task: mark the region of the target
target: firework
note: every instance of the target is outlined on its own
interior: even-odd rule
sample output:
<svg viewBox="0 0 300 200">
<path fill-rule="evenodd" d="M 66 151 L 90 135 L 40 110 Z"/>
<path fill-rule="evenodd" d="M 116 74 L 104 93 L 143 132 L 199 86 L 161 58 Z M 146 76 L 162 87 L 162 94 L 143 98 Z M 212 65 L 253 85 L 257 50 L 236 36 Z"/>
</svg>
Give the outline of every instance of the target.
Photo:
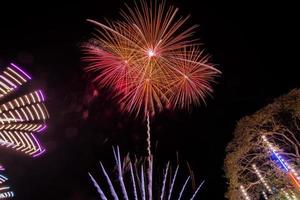
<svg viewBox="0 0 300 200">
<path fill-rule="evenodd" d="M 189 17 L 177 17 L 178 9 L 171 6 L 166 6 L 164 1 L 160 3 L 156 1 L 148 3 L 142 0 L 140 3 L 136 3 L 133 9 L 128 6 L 126 10 L 121 10 L 122 20 L 114 22 L 108 22 L 105 24 L 90 20 L 97 28 L 97 33 L 95 37 L 87 43 L 83 45 L 83 50 L 85 54 L 84 60 L 89 63 L 85 70 L 93 73 L 95 82 L 101 87 L 110 88 L 118 99 L 122 109 L 129 112 L 142 113 L 145 117 L 148 113 L 153 114 L 162 110 L 166 107 L 177 108 L 188 108 L 194 104 L 200 104 L 201 101 L 205 101 L 205 97 L 212 92 L 211 83 L 220 72 L 209 62 L 209 58 L 203 51 L 197 41 L 193 36 L 196 26 L 185 29 L 185 24 Z"/>
<path fill-rule="evenodd" d="M 0 199 L 2 199 L 14 197 L 14 194 L 11 190 L 10 192 L 10 187 L 6 186 L 6 181 L 7 183 L 8 179 L 6 176 L 2 175 L 2 171 L 4 171 L 3 165 L 2 167 L 0 163 Z"/>
<path fill-rule="evenodd" d="M 121 189 L 122 198 L 130 200 L 127 188 L 132 188 L 131 195 L 136 199 L 153 199 L 153 196 L 162 199 L 181 198 L 191 178 L 186 179 L 179 193 L 174 198 L 172 193 L 178 168 L 172 178 L 167 164 L 163 176 L 163 180 L 159 186 L 160 192 L 155 191 L 153 171 L 153 157 L 151 153 L 150 126 L 150 117 L 166 108 L 171 109 L 188 109 L 193 105 L 198 105 L 205 101 L 205 97 L 213 92 L 211 84 L 220 71 L 216 69 L 202 49 L 197 39 L 193 37 L 196 26 L 185 28 L 188 17 L 177 17 L 178 9 L 172 6 L 165 5 L 165 0 L 159 3 L 157 0 L 148 2 L 141 0 L 140 4 L 136 2 L 134 8 L 127 6 L 127 10 L 121 10 L 121 20 L 112 22 L 102 23 L 92 20 L 87 20 L 95 25 L 96 29 L 95 37 L 83 45 L 84 59 L 89 65 L 84 70 L 93 77 L 93 81 L 101 88 L 109 89 L 118 102 L 122 110 L 137 115 L 142 115 L 147 121 L 147 156 L 144 164 L 139 165 L 138 170 L 130 160 L 128 173 L 131 174 L 130 179 L 132 186 L 127 186 L 124 180 L 123 172 L 124 170 L 120 160 L 120 155 L 118 151 L 114 153 L 118 170 L 118 178 Z M 109 198 L 91 175 L 91 177 L 102 199 L 112 198 L 118 200 L 118 193 L 101 163 L 101 168 L 106 180 L 110 192 Z M 168 190 L 166 185 L 167 179 L 174 179 Z M 195 191 L 191 198 L 195 197 L 202 184 Z"/>
<path fill-rule="evenodd" d="M 41 90 L 36 90 L 21 96 L 12 99 L 8 101 L 6 100 L 23 85 L 31 80 L 31 77 L 19 67 L 12 63 L 10 66 L 6 68 L 0 76 L 0 101 L 3 101 L 0 105 L 0 146 L 4 146 L 11 149 L 22 152 L 34 157 L 42 154 L 45 150 L 40 144 L 36 136 L 36 134 L 41 132 L 47 128 L 45 123 L 49 116 L 48 112 L 44 104 L 45 99 Z"/>
<path fill-rule="evenodd" d="M 110 199 L 110 197 L 113 199 L 126 199 L 124 200 L 133 199 L 137 200 L 141 199 L 145 200 L 148 195 L 148 187 L 149 183 L 146 177 L 146 172 L 147 173 L 145 161 L 141 160 L 134 160 L 130 159 L 128 155 L 122 159 L 118 147 L 113 150 L 115 161 L 116 177 L 111 178 L 110 173 L 109 175 L 102 163 L 100 161 L 101 171 L 103 174 L 105 181 L 102 186 L 96 181 L 94 177 L 90 173 L 89 175 L 93 183 L 96 188 L 99 195 L 102 200 Z M 163 171 L 162 175 L 158 170 L 153 170 L 157 173 L 156 175 L 152 174 L 151 182 L 153 179 L 155 184 L 152 188 L 152 193 L 155 199 L 175 199 L 180 200 L 187 196 L 187 191 L 188 186 L 193 178 L 192 175 L 186 177 L 184 182 L 180 183 L 178 179 L 179 173 L 179 165 L 177 165 L 174 172 L 172 172 L 172 167 L 169 161 Z M 200 190 L 204 182 L 203 180 L 199 185 L 194 191 L 189 198 L 192 200 L 194 199 Z M 110 192 L 105 193 L 105 189 Z M 151 162 L 152 167 L 154 162 Z M 121 189 L 119 192 L 119 188 Z"/>
</svg>

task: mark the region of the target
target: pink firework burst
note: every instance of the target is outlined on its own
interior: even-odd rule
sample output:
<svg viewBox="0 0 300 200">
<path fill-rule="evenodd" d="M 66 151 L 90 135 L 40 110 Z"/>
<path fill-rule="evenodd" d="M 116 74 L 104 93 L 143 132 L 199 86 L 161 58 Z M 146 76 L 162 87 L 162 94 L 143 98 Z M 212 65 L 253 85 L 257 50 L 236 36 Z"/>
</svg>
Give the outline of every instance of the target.
<svg viewBox="0 0 300 200">
<path fill-rule="evenodd" d="M 196 25 L 186 29 L 184 26 L 189 17 L 177 17 L 178 9 L 171 6 L 166 7 L 165 2 L 152 1 L 148 2 L 141 0 L 140 3 L 136 3 L 133 9 L 128 6 L 126 10 L 121 10 L 122 20 L 104 24 L 91 20 L 87 20 L 96 26 L 97 33 L 94 38 L 82 46 L 85 54 L 84 60 L 88 62 L 88 66 L 85 68 L 86 72 L 93 74 L 94 80 L 99 87 L 112 89 L 122 107 L 122 109 L 137 115 L 141 113 L 145 116 L 149 113 L 153 114 L 162 110 L 167 106 L 174 108 L 189 108 L 193 105 L 198 105 L 202 102 L 204 102 L 207 95 L 213 92 L 211 84 L 220 72 L 209 61 L 209 57 L 204 54 L 200 46 L 193 37 Z"/>
</svg>

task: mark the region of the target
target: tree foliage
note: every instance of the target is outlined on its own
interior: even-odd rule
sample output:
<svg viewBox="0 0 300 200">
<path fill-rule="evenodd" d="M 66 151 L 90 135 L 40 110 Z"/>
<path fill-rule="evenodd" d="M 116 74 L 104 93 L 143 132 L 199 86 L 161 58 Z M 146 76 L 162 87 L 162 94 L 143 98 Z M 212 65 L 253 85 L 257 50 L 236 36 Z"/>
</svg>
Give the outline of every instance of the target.
<svg viewBox="0 0 300 200">
<path fill-rule="evenodd" d="M 287 160 L 297 171 L 297 167 L 300 163 L 300 153 L 299 155 L 300 141 L 300 89 L 295 89 L 288 94 L 275 100 L 272 104 L 268 105 L 251 116 L 247 116 L 238 121 L 234 134 L 234 138 L 228 145 L 226 149 L 225 168 L 225 173 L 228 180 L 228 190 L 225 196 L 229 199 L 243 199 L 239 186 L 243 185 L 251 199 L 260 199 L 263 191 L 267 191 L 254 171 L 252 165 L 255 164 L 259 169 L 266 182 L 267 182 L 275 193 L 268 198 L 274 198 L 282 194 L 281 189 L 288 191 L 292 191 L 296 192 L 289 178 L 278 167 L 274 161 L 270 159 L 270 152 L 262 138 L 263 134 L 267 137 L 269 141 L 277 147 L 280 155 L 284 156 Z"/>
</svg>

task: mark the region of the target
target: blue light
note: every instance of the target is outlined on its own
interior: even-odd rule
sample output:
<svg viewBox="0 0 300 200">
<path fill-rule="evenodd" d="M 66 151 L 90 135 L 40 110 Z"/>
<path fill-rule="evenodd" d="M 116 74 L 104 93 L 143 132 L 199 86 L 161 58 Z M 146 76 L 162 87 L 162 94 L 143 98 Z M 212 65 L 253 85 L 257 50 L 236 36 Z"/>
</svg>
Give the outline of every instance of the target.
<svg viewBox="0 0 300 200">
<path fill-rule="evenodd" d="M 289 170 L 285 163 L 284 162 L 282 158 L 279 158 L 278 154 L 274 151 L 272 150 L 273 153 L 272 156 L 274 158 L 278 161 L 280 162 L 278 163 L 280 163 L 282 167 L 280 168 L 283 168 L 285 172 L 288 172 Z"/>
</svg>

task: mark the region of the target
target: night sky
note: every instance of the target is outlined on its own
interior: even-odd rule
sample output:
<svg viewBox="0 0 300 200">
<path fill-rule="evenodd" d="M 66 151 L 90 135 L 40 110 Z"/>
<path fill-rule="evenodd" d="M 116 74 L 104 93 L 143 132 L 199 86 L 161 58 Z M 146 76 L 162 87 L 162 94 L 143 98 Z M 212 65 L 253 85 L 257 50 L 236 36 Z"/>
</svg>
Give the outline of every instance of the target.
<svg viewBox="0 0 300 200">
<path fill-rule="evenodd" d="M 81 61 L 80 45 L 90 37 L 93 30 L 92 26 L 84 20 L 88 18 L 102 21 L 106 18 L 117 19 L 119 9 L 124 4 L 122 0 L 95 1 L 85 0 L 77 3 L 47 2 L 21 4 L 16 2 L 8 4 L 0 3 L 0 68 L 5 67 L 11 62 L 15 62 L 31 73 L 35 80 L 29 87 L 39 87 L 45 91 L 50 115 L 49 128 L 45 134 L 40 136 L 41 140 L 48 152 L 37 160 L 1 148 L 0 161 L 7 169 L 6 173 L 10 179 L 10 184 L 17 195 L 15 199 L 27 200 L 68 199 L 74 200 L 89 199 L 97 199 L 97 194 L 86 173 L 90 171 L 97 176 L 99 159 L 107 163 L 113 162 L 111 145 L 120 145 L 122 152 L 132 152 L 140 155 L 144 155 L 145 125 L 143 121 L 119 112 L 116 103 L 107 97 L 106 91 L 100 91 L 97 98 L 92 98 L 94 89 L 82 71 L 84 65 Z M 188 161 L 194 170 L 198 181 L 205 179 L 206 183 L 198 199 L 223 199 L 226 186 L 223 169 L 226 145 L 231 139 L 236 122 L 242 117 L 251 114 L 271 102 L 273 98 L 283 95 L 292 89 L 300 86 L 298 45 L 299 41 L 299 12 L 296 5 L 271 2 L 265 5 L 252 1 L 240 3 L 196 0 L 167 0 L 179 7 L 182 15 L 192 14 L 191 23 L 200 25 L 196 36 L 201 38 L 205 48 L 213 57 L 213 61 L 223 73 L 217 80 L 213 97 L 208 99 L 207 104 L 190 112 L 178 111 L 168 111 L 159 115 L 152 123 L 153 140 L 158 141 L 157 154 L 164 160 L 174 158 L 176 151 L 180 152 L 181 158 Z"/>
</svg>

